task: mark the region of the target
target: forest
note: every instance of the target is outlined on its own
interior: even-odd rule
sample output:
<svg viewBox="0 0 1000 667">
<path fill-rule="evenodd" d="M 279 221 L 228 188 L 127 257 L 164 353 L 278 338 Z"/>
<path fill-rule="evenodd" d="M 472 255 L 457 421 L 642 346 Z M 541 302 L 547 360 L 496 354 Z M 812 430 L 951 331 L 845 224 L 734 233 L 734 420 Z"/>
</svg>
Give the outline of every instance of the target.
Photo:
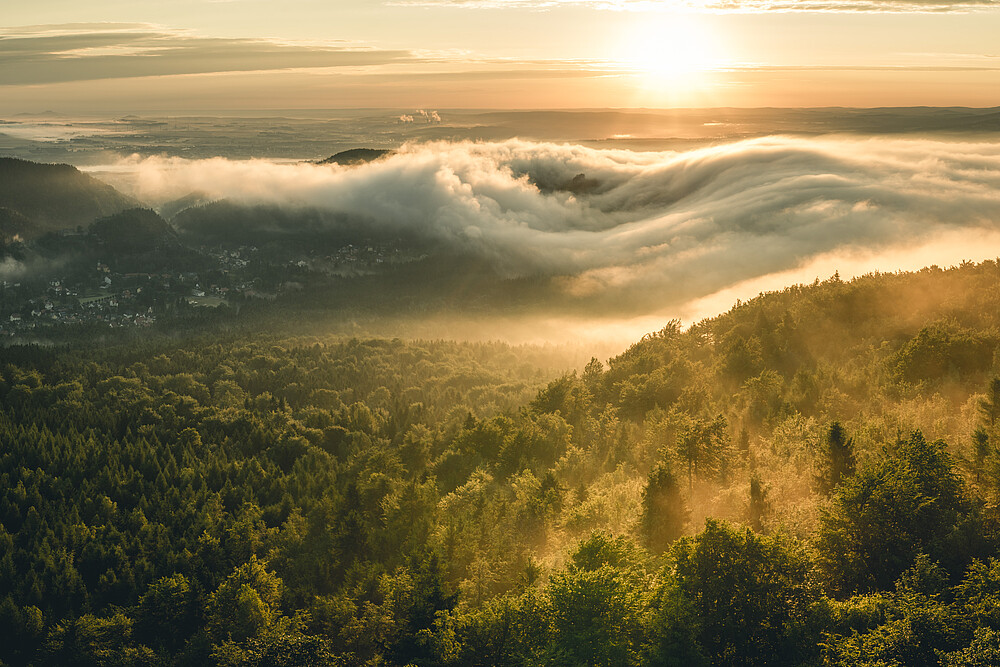
<svg viewBox="0 0 1000 667">
<path fill-rule="evenodd" d="M 1000 662 L 1000 262 L 820 281 L 762 295 L 690 327 L 673 320 L 610 359 L 580 363 L 566 350 L 496 343 L 305 336 L 230 331 L 110 340 L 105 345 L 11 346 L 0 349 L 0 655 L 3 665 L 246 665 L 261 666 L 714 665 L 973 666 Z"/>
</svg>

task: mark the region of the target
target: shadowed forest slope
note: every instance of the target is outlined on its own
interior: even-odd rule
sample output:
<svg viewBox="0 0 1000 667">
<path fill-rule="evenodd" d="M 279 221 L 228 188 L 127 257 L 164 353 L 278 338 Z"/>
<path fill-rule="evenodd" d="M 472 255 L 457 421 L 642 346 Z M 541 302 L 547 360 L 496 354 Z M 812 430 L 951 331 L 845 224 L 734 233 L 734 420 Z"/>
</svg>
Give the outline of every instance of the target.
<svg viewBox="0 0 1000 667">
<path fill-rule="evenodd" d="M 112 187 L 66 164 L 41 164 L 14 158 L 0 157 L 0 223 L 0 231 L 8 235 L 18 234 L 26 238 L 33 238 L 47 232 L 87 225 L 95 218 L 114 214 L 139 205 L 136 201 L 120 193 Z"/>
</svg>

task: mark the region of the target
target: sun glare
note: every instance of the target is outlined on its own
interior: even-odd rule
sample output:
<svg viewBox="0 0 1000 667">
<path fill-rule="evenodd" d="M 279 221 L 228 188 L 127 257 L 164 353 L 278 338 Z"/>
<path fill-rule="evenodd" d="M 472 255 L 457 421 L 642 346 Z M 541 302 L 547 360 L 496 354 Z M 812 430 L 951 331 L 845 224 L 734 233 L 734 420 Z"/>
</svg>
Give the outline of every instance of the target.
<svg viewBox="0 0 1000 667">
<path fill-rule="evenodd" d="M 724 60 L 722 50 L 716 38 L 703 22 L 694 17 L 682 16 L 665 16 L 658 20 L 635 26 L 623 40 L 620 50 L 620 62 L 627 67 L 641 73 L 649 85 L 677 84 L 695 80 L 701 73 L 720 66 Z"/>
</svg>

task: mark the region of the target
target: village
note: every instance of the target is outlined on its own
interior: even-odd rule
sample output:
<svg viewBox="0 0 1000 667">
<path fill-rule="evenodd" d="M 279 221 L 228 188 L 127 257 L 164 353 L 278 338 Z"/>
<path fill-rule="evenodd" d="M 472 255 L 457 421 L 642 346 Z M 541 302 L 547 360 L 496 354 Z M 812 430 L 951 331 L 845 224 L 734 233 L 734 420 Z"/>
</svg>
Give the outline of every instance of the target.
<svg viewBox="0 0 1000 667">
<path fill-rule="evenodd" d="M 280 255 L 248 245 L 233 248 L 220 246 L 198 248 L 200 269 L 187 271 L 165 270 L 154 272 L 122 271 L 113 261 L 92 263 L 85 267 L 68 266 L 63 274 L 47 280 L 23 278 L 19 281 L 0 280 L 0 337 L 42 336 L 73 328 L 146 328 L 160 322 L 211 312 L 237 312 L 243 304 L 254 301 L 273 302 L 284 292 L 301 290 L 305 285 L 326 277 L 349 278 L 372 273 L 385 264 L 412 261 L 419 257 L 393 246 L 347 244 L 327 253 L 312 252 Z"/>
</svg>

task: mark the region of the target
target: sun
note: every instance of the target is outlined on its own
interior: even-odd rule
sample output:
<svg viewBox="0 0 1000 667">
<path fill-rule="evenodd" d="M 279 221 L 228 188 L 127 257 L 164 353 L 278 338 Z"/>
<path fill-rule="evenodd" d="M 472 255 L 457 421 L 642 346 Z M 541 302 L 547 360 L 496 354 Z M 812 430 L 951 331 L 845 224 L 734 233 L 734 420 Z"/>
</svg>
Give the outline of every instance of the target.
<svg viewBox="0 0 1000 667">
<path fill-rule="evenodd" d="M 623 66 L 640 74 L 648 85 L 676 84 L 696 80 L 703 73 L 722 66 L 725 61 L 723 50 L 717 38 L 702 20 L 692 16 L 672 15 L 659 17 L 655 20 L 644 22 L 631 28 L 619 47 L 619 61 Z"/>
</svg>

